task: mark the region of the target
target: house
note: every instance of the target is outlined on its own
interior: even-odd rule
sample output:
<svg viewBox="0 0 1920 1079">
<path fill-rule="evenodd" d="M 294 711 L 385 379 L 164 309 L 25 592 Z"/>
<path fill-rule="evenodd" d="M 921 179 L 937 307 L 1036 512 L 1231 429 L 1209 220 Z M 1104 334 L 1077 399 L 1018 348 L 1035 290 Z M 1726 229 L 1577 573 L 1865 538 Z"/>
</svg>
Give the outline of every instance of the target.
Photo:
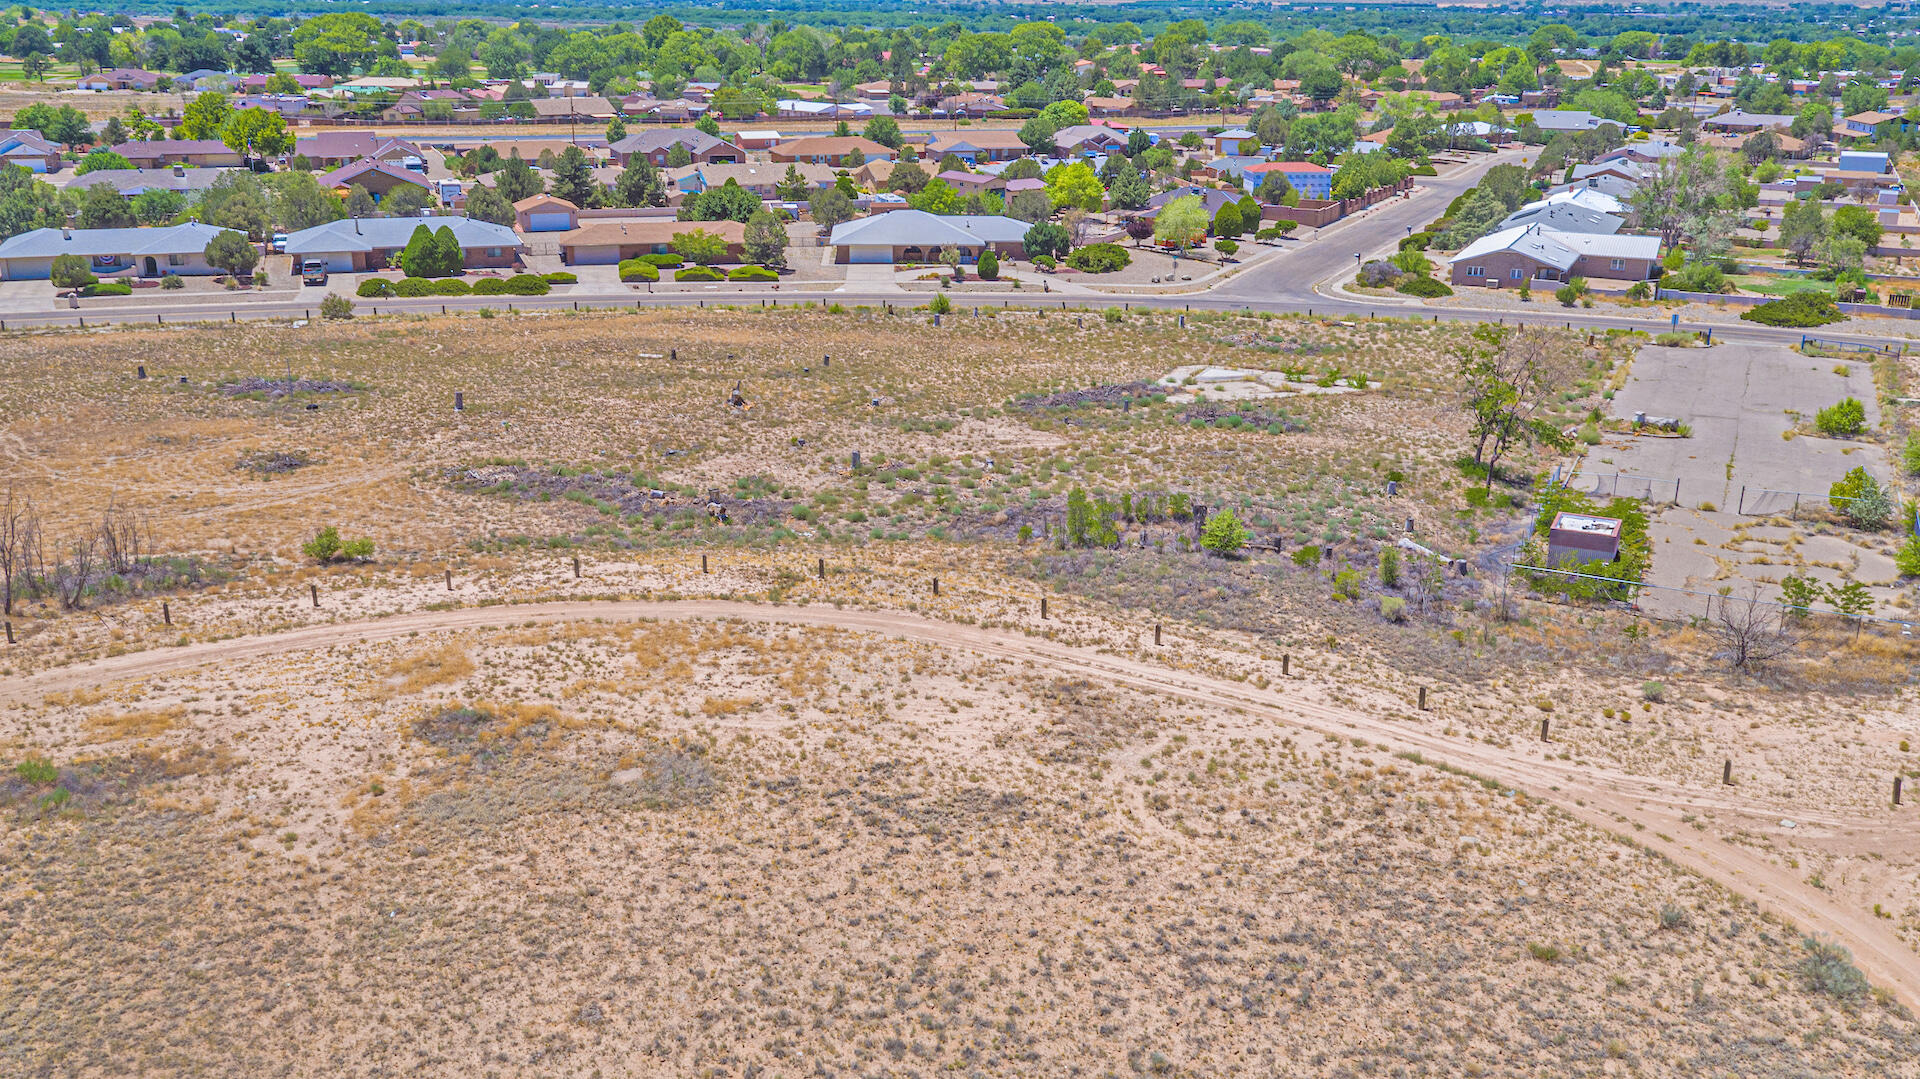
<svg viewBox="0 0 1920 1079">
<path fill-rule="evenodd" d="M 1054 138 L 1057 152 L 1062 156 L 1102 154 L 1124 148 L 1127 141 L 1127 134 L 1102 125 L 1083 124 L 1064 127 L 1056 131 Z"/>
<path fill-rule="evenodd" d="M 733 221 L 684 222 L 666 218 L 594 219 L 558 238 L 562 259 L 567 265 L 606 265 L 647 254 L 671 254 L 674 234 L 691 232 L 698 229 L 721 236 L 727 242 L 727 252 L 721 261 L 738 263 L 744 260 L 744 224 Z"/>
<path fill-rule="evenodd" d="M 803 99 L 782 99 L 775 102 L 776 115 L 783 118 L 818 120 L 866 120 L 875 114 L 872 106 L 861 102 L 828 102 Z"/>
<path fill-rule="evenodd" d="M 886 146 L 860 136 L 820 136 L 798 138 L 782 142 L 772 149 L 771 158 L 775 163 L 804 162 L 833 165 L 838 167 L 850 165 L 846 158 L 858 152 L 862 160 L 895 160 L 897 153 Z"/>
<path fill-rule="evenodd" d="M 382 119 L 392 123 L 424 120 L 436 116 L 450 120 L 460 113 L 475 114 L 477 104 L 463 92 L 454 90 L 429 89 L 407 91 L 391 106 L 382 111 Z"/>
<path fill-rule="evenodd" d="M 1212 153 L 1222 156 L 1235 156 L 1243 154 L 1243 144 L 1251 142 L 1257 147 L 1251 153 L 1258 153 L 1259 139 L 1255 133 L 1241 128 L 1236 128 L 1221 132 L 1208 138 L 1207 144 Z"/>
<path fill-rule="evenodd" d="M 1534 123 L 1541 131 L 1546 133 L 1591 131 L 1604 124 L 1610 124 L 1624 131 L 1626 126 L 1617 120 L 1597 116 L 1586 110 L 1542 110 L 1530 114 Z"/>
<path fill-rule="evenodd" d="M 1866 174 L 1877 176 L 1891 174 L 1892 170 L 1889 155 L 1884 152 L 1877 152 L 1842 150 L 1838 156 L 1837 168 L 1838 172 Z"/>
<path fill-rule="evenodd" d="M 345 196 L 355 186 L 363 188 L 378 201 L 403 185 L 409 185 L 430 191 L 425 177 L 396 163 L 370 158 L 365 158 L 326 173 L 317 178 L 320 186 Z"/>
<path fill-rule="evenodd" d="M 1850 137 L 1863 138 L 1873 138 L 1882 125 L 1892 124 L 1900 131 L 1907 131 L 1908 124 L 1902 113 L 1887 111 L 1868 111 L 1847 116 L 1841 121 L 1837 133 Z"/>
<path fill-rule="evenodd" d="M 353 218 L 335 221 L 296 232 L 288 237 L 284 249 L 298 263 L 312 258 L 324 261 L 331 272 L 362 272 L 387 268 L 393 257 L 403 250 L 417 227 L 424 226 L 436 232 L 444 226 L 451 229 L 462 250 L 462 264 L 466 269 L 512 267 L 523 244 L 511 228 L 465 217 L 396 217 L 392 218 Z"/>
<path fill-rule="evenodd" d="M 1564 191 L 1587 189 L 1603 193 L 1623 202 L 1631 200 L 1638 187 L 1636 183 L 1609 173 L 1601 173 L 1576 181 L 1558 186 L 1549 190 L 1548 194 Z"/>
<path fill-rule="evenodd" d="M 244 164 L 242 155 L 218 140 L 181 140 L 165 139 L 121 143 L 111 147 L 112 151 L 124 157 L 136 168 L 164 168 L 174 164 L 202 167 L 235 167 Z"/>
<path fill-rule="evenodd" d="M 364 159 L 384 160 L 399 163 L 411 158 L 424 160 L 424 152 L 419 146 L 406 140 L 379 135 L 372 131 L 356 130 L 334 130 L 297 138 L 293 156 L 305 157 L 312 167 L 324 169 L 336 168 Z"/>
<path fill-rule="evenodd" d="M 649 101 L 634 108 L 622 107 L 629 115 L 659 123 L 690 123 L 704 116 L 711 109 L 708 104 L 683 97 L 674 99 Z"/>
<path fill-rule="evenodd" d="M 1593 279 L 1637 281 L 1649 279 L 1659 266 L 1660 239 L 1656 236 L 1569 233 L 1533 224 L 1509 227 L 1480 238 L 1448 260 L 1453 286 L 1521 287 L 1537 281 L 1559 282 L 1575 276 Z"/>
<path fill-rule="evenodd" d="M 1679 156 L 1686 148 L 1681 144 L 1663 139 L 1651 139 L 1644 142 L 1629 143 L 1606 152 L 1593 159 L 1596 164 L 1622 160 L 1643 164 L 1652 164 L 1664 158 Z"/>
<path fill-rule="evenodd" d="M 1577 205 L 1587 209 L 1609 214 L 1625 216 L 1626 204 L 1620 199 L 1593 188 L 1577 187 L 1551 193 L 1543 198 L 1523 205 L 1522 210 L 1563 203 Z"/>
<path fill-rule="evenodd" d="M 1044 180 L 1036 177 L 1005 180 L 1004 195 L 1010 199 L 1014 196 L 1026 191 L 1045 191 L 1046 185 Z"/>
<path fill-rule="evenodd" d="M 871 104 L 883 104 L 888 102 L 894 91 L 892 83 L 887 80 L 878 80 L 859 84 L 854 87 L 855 94 L 864 102 Z"/>
<path fill-rule="evenodd" d="M 321 74 L 306 74 L 288 73 L 302 92 L 329 89 L 335 84 L 332 76 Z M 239 79 L 238 88 L 244 92 L 257 93 L 263 91 L 270 76 L 266 74 L 249 74 Z"/>
<path fill-rule="evenodd" d="M 618 112 L 605 97 L 594 96 L 535 99 L 529 102 L 533 109 L 536 122 L 564 123 L 569 122 L 589 123 L 596 122 L 603 124 Z"/>
<path fill-rule="evenodd" d="M 1311 162 L 1284 161 L 1280 162 L 1265 162 L 1248 166 L 1242 172 L 1242 181 L 1249 191 L 1256 189 L 1267 173 L 1277 172 L 1284 176 L 1303 199 L 1330 200 L 1333 170 Z"/>
<path fill-rule="evenodd" d="M 1631 160 L 1615 159 L 1609 161 L 1573 165 L 1570 170 L 1569 182 L 1577 182 L 1600 176 L 1612 176 L 1636 185 L 1644 181 L 1649 174 L 1649 170 Z"/>
<path fill-rule="evenodd" d="M 743 151 L 764 151 L 769 150 L 783 139 L 781 133 L 774 130 L 758 129 L 760 130 L 743 130 L 736 132 L 731 142 Z"/>
<path fill-rule="evenodd" d="M 162 74 L 135 68 L 115 68 L 83 77 L 77 84 L 79 89 L 97 91 L 120 90 L 151 91 L 156 89 L 160 81 L 169 77 Z"/>
<path fill-rule="evenodd" d="M 1797 117 L 1781 114 L 1752 114 L 1736 109 L 1729 112 L 1707 118 L 1701 121 L 1701 128 L 1711 131 L 1749 133 L 1763 130 L 1776 129 L 1786 131 Z"/>
<path fill-rule="evenodd" d="M 579 207 L 570 201 L 551 195 L 537 194 L 513 203 L 515 214 L 515 230 L 521 233 L 544 232 L 565 232 L 577 228 Z"/>
<path fill-rule="evenodd" d="M 0 131 L 0 162 L 22 166 L 35 173 L 56 173 L 64 166 L 60 148 L 44 138 L 38 131 L 27 129 Z"/>
<path fill-rule="evenodd" d="M 1023 242 L 1029 223 L 998 215 L 937 215 L 914 209 L 897 209 L 835 226 L 830 237 L 836 263 L 935 263 L 949 247 L 958 251 L 962 262 L 976 261 L 980 252 L 988 249 L 1003 257 L 1018 258 L 1024 254 Z"/>
<path fill-rule="evenodd" d="M 830 166 L 801 162 L 779 164 L 756 163 L 744 164 L 714 164 L 690 166 L 673 174 L 673 185 L 686 194 L 695 194 L 733 182 L 764 200 L 779 199 L 778 186 L 785 181 L 787 169 L 792 166 L 806 184 L 809 193 L 823 187 L 832 186 L 837 178 Z"/>
<path fill-rule="evenodd" d="M 1009 130 L 981 130 L 963 132 L 935 133 L 927 145 L 926 155 L 943 160 L 950 153 L 971 165 L 1011 160 L 1027 155 L 1031 149 L 1018 136 L 1017 132 Z"/>
<path fill-rule="evenodd" d="M 162 189 L 191 195 L 207 191 L 221 178 L 242 170 L 226 169 L 188 169 L 182 165 L 164 169 L 102 169 L 74 177 L 64 186 L 76 190 L 86 190 L 102 184 L 112 187 L 124 197 L 131 199 L 149 190 Z"/>
<path fill-rule="evenodd" d="M 957 192 L 963 196 L 1005 189 L 1005 181 L 997 175 L 976 173 L 959 170 L 950 170 L 937 173 L 934 178 L 944 181 Z"/>
<path fill-rule="evenodd" d="M 1549 527 L 1547 556 L 1549 567 L 1576 566 L 1591 562 L 1614 562 L 1618 560 L 1622 523 L 1620 519 L 1561 511 L 1556 513 Z"/>
<path fill-rule="evenodd" d="M 1469 103 L 1458 93 L 1418 89 L 1404 91 L 1404 97 L 1414 101 L 1424 101 L 1431 111 L 1453 111 L 1464 109 Z"/>
<path fill-rule="evenodd" d="M 892 161 L 870 161 L 849 172 L 850 179 L 858 187 L 869 190 L 878 191 L 885 187 L 893 171 L 901 163 Z M 810 168 L 824 169 L 831 178 L 834 171 L 825 166 L 806 166 Z"/>
<path fill-rule="evenodd" d="M 49 280 L 54 258 L 70 254 L 85 257 L 94 275 L 124 275 L 152 278 L 167 274 L 208 275 L 222 272 L 207 264 L 203 252 L 213 237 L 229 230 L 197 222 L 179 225 L 150 228 L 115 228 L 105 229 L 41 228 L 17 235 L 0 244 L 0 280 Z"/>
<path fill-rule="evenodd" d="M 631 134 L 610 144 L 609 149 L 614 160 L 624 166 L 635 156 L 643 157 L 657 166 L 665 166 L 673 145 L 685 146 L 693 163 L 737 163 L 746 160 L 746 151 L 740 146 L 696 129 L 675 129 L 649 130 Z"/>
<path fill-rule="evenodd" d="M 940 98 L 934 105 L 934 116 L 982 118 L 989 114 L 1004 111 L 1007 107 L 1003 98 L 996 94 L 967 92 Z"/>
<path fill-rule="evenodd" d="M 171 88 L 175 90 L 191 90 L 200 92 L 228 90 L 237 77 L 230 72 L 201 68 L 172 77 Z"/>
<path fill-rule="evenodd" d="M 1599 211 L 1576 203 L 1564 201 L 1552 202 L 1542 201 L 1522 208 L 1511 213 L 1496 227 L 1495 231 L 1523 225 L 1540 225 L 1558 232 L 1611 234 L 1618 232 L 1624 225 L 1624 220 L 1615 214 Z"/>
<path fill-rule="evenodd" d="M 1126 116 L 1133 114 L 1137 106 L 1133 99 L 1124 97 L 1090 96 L 1084 98 L 1082 103 L 1087 109 L 1090 116 L 1101 117 Z"/>
</svg>

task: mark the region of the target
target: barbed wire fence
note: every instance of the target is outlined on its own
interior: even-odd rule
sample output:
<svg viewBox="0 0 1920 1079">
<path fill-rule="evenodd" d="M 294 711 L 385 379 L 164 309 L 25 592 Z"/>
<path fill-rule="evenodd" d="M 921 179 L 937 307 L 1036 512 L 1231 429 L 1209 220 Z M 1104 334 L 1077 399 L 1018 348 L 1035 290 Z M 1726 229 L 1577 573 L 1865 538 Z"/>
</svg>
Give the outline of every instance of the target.
<svg viewBox="0 0 1920 1079">
<path fill-rule="evenodd" d="M 1852 613 L 1829 607 L 1805 606 L 1723 590 L 1712 591 L 1646 583 L 1556 567 L 1538 566 L 1515 561 L 1503 564 L 1506 573 L 1537 574 L 1571 582 L 1580 581 L 1591 598 L 1608 601 L 1616 607 L 1657 619 L 1679 622 L 1712 619 L 1729 604 L 1757 605 L 1773 609 L 1786 616 L 1840 619 L 1859 629 L 1873 628 L 1892 636 L 1913 639 L 1917 619 L 1912 615 L 1885 616 L 1862 612 Z M 1648 594 L 1674 600 L 1667 611 L 1649 609 L 1642 601 Z M 1550 603 L 1555 600 L 1551 594 L 1543 592 L 1539 596 Z"/>
</svg>

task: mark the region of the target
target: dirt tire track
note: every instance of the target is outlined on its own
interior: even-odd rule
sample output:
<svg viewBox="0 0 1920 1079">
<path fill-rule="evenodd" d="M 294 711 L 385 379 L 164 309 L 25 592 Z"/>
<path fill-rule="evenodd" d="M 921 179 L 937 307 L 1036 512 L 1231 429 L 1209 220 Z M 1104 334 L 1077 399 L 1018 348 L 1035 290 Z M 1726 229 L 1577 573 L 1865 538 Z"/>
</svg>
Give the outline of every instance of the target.
<svg viewBox="0 0 1920 1079">
<path fill-rule="evenodd" d="M 1807 932 L 1826 932 L 1850 949 L 1860 967 L 1909 1009 L 1920 1010 L 1920 958 L 1869 912 L 1856 911 L 1741 845 L 1662 836 L 1661 827 L 1686 836 L 1678 814 L 1706 809 L 1763 820 L 1786 812 L 1642 777 L 1540 759 L 1512 750 L 1447 737 L 1399 722 L 1308 700 L 1315 688 L 1307 684 L 1254 692 L 1235 682 L 1175 670 L 1047 640 L 889 611 L 769 606 L 722 600 L 678 601 L 565 601 L 416 612 L 363 621 L 306 626 L 271 634 L 131 653 L 42 672 L 0 689 L 0 702 L 18 703 L 77 686 L 160 674 L 215 662 L 231 662 L 347 644 L 387 641 L 417 633 L 492 628 L 512 623 L 552 623 L 597 619 L 733 619 L 807 626 L 830 626 L 967 650 L 1001 659 L 1044 662 L 1057 670 L 1098 676 L 1144 690 L 1261 717 L 1288 726 L 1384 744 L 1393 752 L 1412 752 L 1527 792 L 1579 821 L 1639 844 L 1743 896 Z M 1880 852 L 1911 845 L 1911 837 L 1882 821 L 1795 812 L 1791 816 L 1848 836 L 1848 847 Z"/>
</svg>

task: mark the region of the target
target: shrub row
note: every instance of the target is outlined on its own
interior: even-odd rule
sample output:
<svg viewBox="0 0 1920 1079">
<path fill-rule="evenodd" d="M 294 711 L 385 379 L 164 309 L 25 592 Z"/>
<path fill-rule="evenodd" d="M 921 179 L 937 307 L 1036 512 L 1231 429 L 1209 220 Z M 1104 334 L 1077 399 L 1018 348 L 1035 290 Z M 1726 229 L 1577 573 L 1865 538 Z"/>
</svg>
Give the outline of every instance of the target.
<svg viewBox="0 0 1920 1079">
<path fill-rule="evenodd" d="M 618 266 L 620 281 L 625 282 L 656 282 L 660 280 L 660 269 L 654 264 L 639 258 L 622 260 Z"/>
</svg>

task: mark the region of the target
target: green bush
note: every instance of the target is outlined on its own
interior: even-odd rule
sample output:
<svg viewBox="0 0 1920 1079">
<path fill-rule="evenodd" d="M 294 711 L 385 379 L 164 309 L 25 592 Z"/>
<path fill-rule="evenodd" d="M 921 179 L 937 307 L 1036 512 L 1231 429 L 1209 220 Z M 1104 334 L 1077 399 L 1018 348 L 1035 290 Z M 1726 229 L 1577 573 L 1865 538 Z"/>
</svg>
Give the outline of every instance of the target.
<svg viewBox="0 0 1920 1079">
<path fill-rule="evenodd" d="M 779 276 L 776 272 L 765 267 L 754 265 L 742 265 L 731 269 L 727 273 L 727 280 L 735 282 L 752 282 L 777 281 Z"/>
<path fill-rule="evenodd" d="M 132 287 L 130 283 L 124 280 L 99 282 L 85 286 L 81 290 L 81 294 L 86 297 L 107 296 L 126 296 L 132 294 Z"/>
<path fill-rule="evenodd" d="M 1430 177 L 1437 176 L 1437 170 L 1431 165 L 1421 165 L 1415 167 L 1408 172 L 1410 176 Z"/>
<path fill-rule="evenodd" d="M 457 278 L 450 277 L 434 280 L 431 285 L 431 290 L 434 294 L 449 296 L 460 296 L 470 294 L 471 288 L 467 283 Z"/>
<path fill-rule="evenodd" d="M 367 538 L 343 539 L 335 526 L 328 525 L 319 530 L 313 539 L 302 545 L 302 553 L 317 561 L 324 563 L 342 559 L 363 560 L 373 557 L 375 547 L 372 540 Z"/>
<path fill-rule="evenodd" d="M 686 267 L 676 270 L 674 278 L 675 282 L 699 282 L 718 281 L 722 279 L 721 273 L 711 267 L 695 265 Z"/>
<path fill-rule="evenodd" d="M 15 770 L 17 776 L 26 783 L 37 785 L 47 785 L 58 781 L 58 768 L 47 759 L 30 757 L 17 763 Z"/>
<path fill-rule="evenodd" d="M 505 280 L 505 292 L 509 294 L 529 296 L 547 295 L 552 287 L 541 276 L 533 274 L 516 274 Z"/>
<path fill-rule="evenodd" d="M 1854 963 L 1849 950 L 1837 944 L 1805 935 L 1801 943 L 1806 953 L 1800 961 L 1799 970 L 1811 989 L 1839 998 L 1849 999 L 1865 995 L 1870 987 L 1867 979 Z"/>
<path fill-rule="evenodd" d="M 1402 251 L 1412 250 L 1423 251 L 1428 250 L 1435 237 L 1431 231 L 1421 231 L 1410 234 L 1399 242 L 1398 249 Z"/>
<path fill-rule="evenodd" d="M 1668 331 L 1656 335 L 1654 339 L 1655 344 L 1666 347 L 1689 347 L 1699 340 L 1695 333 L 1686 331 Z"/>
<path fill-rule="evenodd" d="M 981 253 L 975 265 L 975 272 L 982 280 L 989 281 L 997 280 L 999 270 L 997 254 L 990 250 L 986 250 Z"/>
<path fill-rule="evenodd" d="M 1645 280 L 1636 282 L 1627 289 L 1625 294 L 1628 299 L 1635 300 L 1645 300 L 1650 298 L 1652 294 L 1652 285 Z"/>
<path fill-rule="evenodd" d="M 320 309 L 322 317 L 329 320 L 348 319 L 354 317 L 352 301 L 335 293 L 330 293 L 321 300 Z"/>
<path fill-rule="evenodd" d="M 1237 253 L 1240 246 L 1237 241 L 1226 238 L 1216 238 L 1212 244 L 1222 256 L 1230 257 Z"/>
<path fill-rule="evenodd" d="M 404 277 L 393 285 L 393 289 L 396 295 L 403 298 L 415 298 L 429 296 L 433 291 L 433 281 L 423 277 Z"/>
<path fill-rule="evenodd" d="M 1382 614 L 1388 621 L 1398 623 L 1405 622 L 1407 618 L 1405 598 L 1387 596 L 1380 599 L 1380 609 Z"/>
<path fill-rule="evenodd" d="M 660 278 L 660 269 L 651 263 L 638 259 L 622 260 L 619 266 L 619 274 L 621 282 L 657 282 Z"/>
<path fill-rule="evenodd" d="M 1843 320 L 1848 317 L 1838 309 L 1832 297 L 1823 293 L 1808 290 L 1750 308 L 1740 314 L 1743 319 L 1767 325 L 1787 327 L 1811 327 Z"/>
<path fill-rule="evenodd" d="M 181 289 L 185 287 L 184 279 L 177 273 L 167 273 L 160 278 L 160 287 L 167 290 Z"/>
<path fill-rule="evenodd" d="M 650 253 L 637 256 L 637 261 L 643 262 L 662 269 L 678 268 L 683 265 L 684 261 L 680 255 L 672 253 Z"/>
<path fill-rule="evenodd" d="M 1425 276 L 1405 275 L 1394 286 L 1395 290 L 1404 294 L 1425 298 L 1453 295 L 1453 290 L 1447 284 L 1434 278 Z"/>
<path fill-rule="evenodd" d="M 1067 260 L 1068 265 L 1087 273 L 1106 273 L 1118 271 L 1130 264 L 1130 255 L 1123 247 L 1109 243 L 1101 243 L 1079 248 L 1068 255 Z"/>
<path fill-rule="evenodd" d="M 1902 577 L 1920 577 L 1920 536 L 1910 536 L 1895 556 L 1895 566 Z"/>
<path fill-rule="evenodd" d="M 1233 510 L 1224 508 L 1209 516 L 1202 530 L 1200 545 L 1209 552 L 1222 557 L 1232 557 L 1245 547 L 1250 535 Z"/>
<path fill-rule="evenodd" d="M 1579 277 L 1572 277 L 1554 293 L 1556 300 L 1566 307 L 1573 307 L 1588 291 L 1586 279 Z"/>
<path fill-rule="evenodd" d="M 550 285 L 571 284 L 577 283 L 578 278 L 575 273 L 564 271 L 543 274 L 542 276 Z"/>
<path fill-rule="evenodd" d="M 375 277 L 362 281 L 356 290 L 356 295 L 363 298 L 388 298 L 395 296 L 395 289 L 393 283 L 383 278 Z"/>
<path fill-rule="evenodd" d="M 1903 466 L 1909 474 L 1920 475 L 1920 432 L 1910 432 L 1901 451 L 1901 458 Z"/>
<path fill-rule="evenodd" d="M 505 279 L 488 277 L 480 279 L 474 283 L 471 290 L 471 294 L 486 296 L 507 294 L 509 290 Z"/>
<path fill-rule="evenodd" d="M 1857 466 L 1830 487 L 1830 504 L 1856 527 L 1868 531 L 1877 531 L 1885 527 L 1895 511 L 1893 499 L 1879 483 L 1861 466 Z"/>
<path fill-rule="evenodd" d="M 1706 293 L 1722 293 L 1728 291 L 1729 286 L 1719 265 L 1709 262 L 1695 262 L 1665 276 L 1661 282 L 1662 287 L 1683 291 Z"/>
<path fill-rule="evenodd" d="M 1052 270 L 1057 266 L 1057 262 L 1053 256 L 1043 254 L 1032 257 L 1032 261 L 1036 268 L 1044 270 Z"/>
<path fill-rule="evenodd" d="M 933 297 L 928 306 L 930 312 L 937 315 L 943 315 L 949 313 L 952 307 L 951 302 L 944 293 L 936 293 Z"/>
<path fill-rule="evenodd" d="M 1835 436 L 1854 436 L 1863 432 L 1866 424 L 1864 405 L 1857 399 L 1848 397 L 1835 404 L 1821 409 L 1816 413 L 1816 427 L 1824 434 Z"/>
</svg>

